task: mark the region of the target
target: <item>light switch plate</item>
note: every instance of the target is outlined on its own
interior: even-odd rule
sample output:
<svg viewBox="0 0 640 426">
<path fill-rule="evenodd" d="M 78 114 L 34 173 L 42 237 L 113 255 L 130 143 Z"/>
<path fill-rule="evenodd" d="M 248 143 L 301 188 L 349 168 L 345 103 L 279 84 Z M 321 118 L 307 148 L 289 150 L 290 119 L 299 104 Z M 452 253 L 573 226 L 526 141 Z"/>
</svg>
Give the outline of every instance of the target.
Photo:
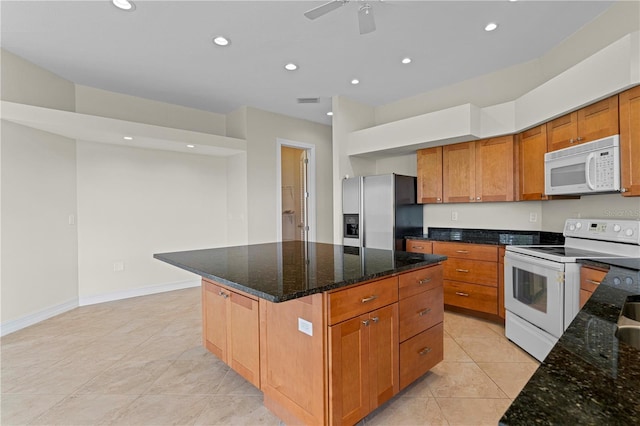
<svg viewBox="0 0 640 426">
<path fill-rule="evenodd" d="M 301 318 L 298 318 L 298 330 L 301 332 L 310 336 L 313 336 L 313 327 L 312 323 L 308 321 Z"/>
</svg>

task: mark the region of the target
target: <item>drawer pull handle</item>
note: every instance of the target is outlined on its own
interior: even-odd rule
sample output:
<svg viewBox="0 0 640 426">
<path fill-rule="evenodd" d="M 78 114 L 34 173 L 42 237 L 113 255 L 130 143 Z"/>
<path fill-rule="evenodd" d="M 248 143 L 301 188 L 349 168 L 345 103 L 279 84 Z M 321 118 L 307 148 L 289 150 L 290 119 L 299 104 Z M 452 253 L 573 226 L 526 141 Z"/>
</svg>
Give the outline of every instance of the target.
<svg viewBox="0 0 640 426">
<path fill-rule="evenodd" d="M 424 348 L 417 353 L 420 355 L 426 355 L 432 351 L 432 349 L 428 347 L 426 347 Z"/>
<path fill-rule="evenodd" d="M 374 300 L 378 298 L 378 296 L 376 295 L 371 295 L 371 296 L 361 299 L 361 303 L 366 303 Z"/>
<path fill-rule="evenodd" d="M 467 254 L 470 252 L 467 250 L 456 250 L 456 253 Z"/>
<path fill-rule="evenodd" d="M 424 249 L 424 247 L 422 246 L 412 246 L 413 249 Z"/>
<path fill-rule="evenodd" d="M 431 282 L 432 278 L 425 278 L 420 280 L 419 281 L 419 285 L 426 284 L 430 282 Z"/>
<path fill-rule="evenodd" d="M 601 285 L 599 284 L 602 282 L 593 280 L 589 279 L 586 279 L 586 282 L 596 285 Z"/>
<path fill-rule="evenodd" d="M 469 271 L 470 270 L 457 268 L 456 269 L 457 272 L 468 273 Z"/>
<path fill-rule="evenodd" d="M 229 294 L 224 293 L 223 291 L 219 291 L 219 295 L 226 299 L 227 298 L 229 297 Z"/>
<path fill-rule="evenodd" d="M 376 316 L 376 317 L 371 318 L 371 319 L 374 323 L 378 323 L 379 321 L 379 317 Z"/>
<path fill-rule="evenodd" d="M 368 320 L 363 320 L 362 323 L 364 326 L 369 326 L 370 322 L 370 320 L 366 319 Z"/>
<path fill-rule="evenodd" d="M 420 316 L 423 316 L 427 314 L 431 311 L 431 308 L 425 308 L 427 309 L 423 309 L 423 310 L 418 312 L 419 317 Z"/>
<path fill-rule="evenodd" d="M 461 292 L 457 292 L 456 290 L 455 294 L 459 296 L 468 297 L 469 297 L 469 294 L 467 293 Z"/>
</svg>

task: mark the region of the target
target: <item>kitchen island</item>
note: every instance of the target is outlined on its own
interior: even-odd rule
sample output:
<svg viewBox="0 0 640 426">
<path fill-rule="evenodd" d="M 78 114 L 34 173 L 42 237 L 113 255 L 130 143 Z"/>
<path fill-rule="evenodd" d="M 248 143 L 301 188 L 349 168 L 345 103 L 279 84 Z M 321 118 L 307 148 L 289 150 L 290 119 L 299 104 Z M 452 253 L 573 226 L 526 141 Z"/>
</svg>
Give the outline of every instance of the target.
<svg viewBox="0 0 640 426">
<path fill-rule="evenodd" d="M 263 392 L 265 405 L 288 424 L 355 424 L 441 361 L 443 356 L 443 305 L 442 266 L 445 256 L 293 241 L 156 254 L 155 258 L 202 276 L 203 345 Z"/>
<path fill-rule="evenodd" d="M 506 412 L 500 421 L 501 425 L 559 424 L 628 425 L 640 425 L 640 350 L 616 338 L 617 323 L 623 305 L 628 296 L 640 294 L 640 259 L 627 258 L 623 259 L 591 259 L 580 263 L 610 266 L 609 272 Z"/>
</svg>

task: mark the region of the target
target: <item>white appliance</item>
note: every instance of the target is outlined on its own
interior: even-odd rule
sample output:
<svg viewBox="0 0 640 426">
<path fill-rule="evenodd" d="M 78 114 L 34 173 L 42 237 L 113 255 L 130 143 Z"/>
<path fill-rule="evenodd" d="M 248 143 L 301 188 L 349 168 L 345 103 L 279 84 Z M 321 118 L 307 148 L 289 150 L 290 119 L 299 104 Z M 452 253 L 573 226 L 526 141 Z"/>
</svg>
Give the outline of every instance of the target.
<svg viewBox="0 0 640 426">
<path fill-rule="evenodd" d="M 580 265 L 576 260 L 583 259 L 640 257 L 640 220 L 588 219 L 567 219 L 564 228 L 565 244 L 561 246 L 507 246 L 504 265 L 505 303 L 506 314 L 505 325 L 506 336 L 540 361 L 545 358 L 579 311 L 580 275 Z"/>
<path fill-rule="evenodd" d="M 545 195 L 583 194 L 620 191 L 620 158 L 619 135 L 614 135 L 602 139 L 551 152 L 545 153 Z"/>
<path fill-rule="evenodd" d="M 348 246 L 392 250 L 404 250 L 406 236 L 420 236 L 424 235 L 423 222 L 423 206 L 416 203 L 416 194 L 417 182 L 416 177 L 393 174 L 379 175 L 347 178 L 343 180 L 343 245 Z"/>
</svg>

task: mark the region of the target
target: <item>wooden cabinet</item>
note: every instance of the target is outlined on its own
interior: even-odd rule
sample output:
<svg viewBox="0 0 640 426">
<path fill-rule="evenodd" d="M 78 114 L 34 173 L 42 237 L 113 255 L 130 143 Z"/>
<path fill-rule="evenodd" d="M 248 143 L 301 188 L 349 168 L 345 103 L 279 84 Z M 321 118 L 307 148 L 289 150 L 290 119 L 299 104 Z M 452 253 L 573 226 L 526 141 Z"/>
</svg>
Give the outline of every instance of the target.
<svg viewBox="0 0 640 426">
<path fill-rule="evenodd" d="M 387 287 L 395 287 L 395 298 L 391 304 L 362 314 L 362 306 L 371 306 L 361 295 L 370 294 L 367 299 L 377 295 L 381 288 L 377 282 L 360 286 L 366 289 L 356 294 L 349 289 L 331 293 L 330 307 L 337 301 L 348 300 L 340 306 L 351 306 L 350 313 L 357 315 L 329 327 L 329 356 L 330 424 L 355 424 L 369 413 L 399 392 L 399 358 L 397 284 L 397 277 L 380 281 Z"/>
<path fill-rule="evenodd" d="M 433 253 L 449 256 L 444 265 L 444 304 L 498 316 L 498 271 L 499 267 L 498 258 L 498 247 L 489 245 L 443 242 L 433 242 Z"/>
<path fill-rule="evenodd" d="M 406 244 L 406 251 L 409 252 L 423 253 L 428 254 L 432 254 L 432 242 L 424 240 L 417 240 L 407 239 Z"/>
<path fill-rule="evenodd" d="M 591 141 L 619 133 L 618 118 L 618 94 L 563 116 L 546 123 L 548 140 L 548 151 L 553 151 L 582 143 Z"/>
<path fill-rule="evenodd" d="M 259 328 L 259 309 L 257 300 L 236 290 L 232 290 L 215 282 L 203 279 L 202 283 L 203 309 L 203 342 L 205 347 L 256 387 L 260 388 Z"/>
<path fill-rule="evenodd" d="M 621 178 L 621 185 L 624 196 L 640 196 L 640 86 L 637 86 L 624 92 L 619 95 L 620 108 L 619 113 L 620 122 Z"/>
<path fill-rule="evenodd" d="M 443 146 L 443 202 L 473 202 L 514 201 L 514 139 L 511 135 L 472 142 Z"/>
<path fill-rule="evenodd" d="M 399 283 L 400 290 L 399 311 L 400 371 L 400 389 L 403 389 L 432 368 L 443 359 L 443 286 L 442 282 L 443 270 L 442 264 L 415 272 L 401 275 Z"/>
<path fill-rule="evenodd" d="M 443 190 L 442 157 L 443 147 L 435 147 L 419 150 L 417 152 L 417 167 L 418 171 L 417 182 L 417 197 L 418 203 L 443 203 Z"/>
<path fill-rule="evenodd" d="M 546 125 L 541 125 L 518 134 L 516 141 L 518 178 L 517 193 L 517 200 L 541 200 L 546 199 L 545 192 L 544 156 L 547 151 L 547 140 Z"/>
<path fill-rule="evenodd" d="M 505 290 L 504 277 L 504 267 L 505 247 L 499 247 L 498 252 L 498 258 L 499 262 L 498 267 L 498 316 L 504 320 L 506 317 L 504 302 L 504 294 Z"/>
<path fill-rule="evenodd" d="M 580 308 L 582 308 L 604 278 L 608 271 L 606 269 L 588 266 L 582 266 L 580 270 Z"/>
</svg>

